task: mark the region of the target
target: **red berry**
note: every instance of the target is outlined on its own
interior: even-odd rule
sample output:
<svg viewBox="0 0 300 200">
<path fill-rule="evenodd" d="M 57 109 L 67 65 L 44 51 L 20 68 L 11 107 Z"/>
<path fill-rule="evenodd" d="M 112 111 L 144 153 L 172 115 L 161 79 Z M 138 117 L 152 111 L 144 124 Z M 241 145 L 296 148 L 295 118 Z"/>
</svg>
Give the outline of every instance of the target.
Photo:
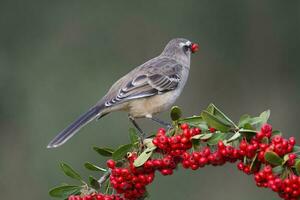
<svg viewBox="0 0 300 200">
<path fill-rule="evenodd" d="M 185 144 L 189 142 L 189 139 L 187 137 L 183 137 L 182 139 L 181 137 L 181 143 Z"/>
<path fill-rule="evenodd" d="M 153 160 L 153 165 L 158 168 L 160 168 L 162 165 L 162 161 L 157 159 L 155 160 Z"/>
<path fill-rule="evenodd" d="M 224 149 L 225 147 L 224 143 L 222 142 L 224 141 L 219 141 L 218 144 L 218 148 L 220 149 Z"/>
<path fill-rule="evenodd" d="M 184 160 L 182 163 L 183 168 L 189 168 L 190 166 L 190 162 L 188 160 Z"/>
<path fill-rule="evenodd" d="M 76 198 L 76 196 L 74 195 L 72 195 L 68 197 L 68 200 L 75 200 Z"/>
<path fill-rule="evenodd" d="M 297 155 L 295 154 L 289 154 L 288 157 L 289 158 L 288 163 L 289 166 L 294 166 L 295 164 L 295 160 L 297 157 Z"/>
<path fill-rule="evenodd" d="M 261 128 L 261 131 L 264 133 L 268 133 L 272 132 L 272 126 L 268 124 L 264 124 Z"/>
<path fill-rule="evenodd" d="M 152 140 L 152 142 L 156 147 L 159 143 L 158 140 L 159 139 L 155 138 Z"/>
<path fill-rule="evenodd" d="M 293 159 L 293 160 L 297 158 L 297 155 L 293 153 L 288 155 L 289 157 L 289 159 Z"/>
<path fill-rule="evenodd" d="M 166 175 L 172 175 L 173 174 L 173 170 L 171 169 L 163 169 L 159 172 L 161 172 L 161 174 L 165 176 Z"/>
<path fill-rule="evenodd" d="M 216 132 L 216 129 L 212 127 L 208 129 L 210 130 L 209 131 L 212 133 Z"/>
<path fill-rule="evenodd" d="M 152 168 L 154 164 L 153 163 L 151 160 L 149 160 L 145 162 L 144 165 L 145 168 Z"/>
<path fill-rule="evenodd" d="M 166 132 L 165 129 L 161 128 L 159 129 L 158 130 L 157 134 L 164 135 L 165 135 Z"/>
<path fill-rule="evenodd" d="M 278 135 L 277 135 L 271 140 L 274 142 L 276 143 L 274 144 L 278 144 L 282 142 L 282 137 Z"/>
<path fill-rule="evenodd" d="M 194 131 L 195 135 L 196 135 L 201 133 L 201 129 L 197 128 L 193 129 L 196 131 Z"/>
<path fill-rule="evenodd" d="M 96 197 L 97 200 L 103 200 L 104 198 L 102 194 L 97 194 Z"/>
<path fill-rule="evenodd" d="M 226 151 L 227 155 L 231 155 L 233 152 L 234 148 L 231 146 L 226 146 Z"/>
<path fill-rule="evenodd" d="M 258 132 L 256 135 L 257 139 L 260 140 L 264 138 L 265 137 L 265 133 L 263 132 Z"/>
<path fill-rule="evenodd" d="M 158 139 L 159 143 L 164 144 L 166 144 L 168 141 L 168 137 L 164 135 L 160 136 Z"/>
<path fill-rule="evenodd" d="M 200 166 L 196 164 L 192 164 L 191 167 L 192 170 L 197 170 L 199 167 Z"/>
<path fill-rule="evenodd" d="M 243 170 L 245 172 L 243 173 L 250 174 L 251 172 L 250 167 L 249 166 L 245 166 Z"/>
<path fill-rule="evenodd" d="M 181 128 L 182 130 L 187 129 L 189 128 L 188 124 L 184 123 L 185 124 L 181 124 Z"/>
<path fill-rule="evenodd" d="M 194 53 L 198 51 L 199 49 L 199 45 L 195 43 L 192 43 L 191 48 L 191 52 Z"/>
<path fill-rule="evenodd" d="M 206 165 L 208 163 L 208 159 L 205 157 L 201 157 L 199 160 L 199 164 L 202 166 Z"/>
<path fill-rule="evenodd" d="M 296 141 L 294 137 L 290 137 L 289 140 L 289 142 L 293 147 L 296 143 Z"/>
<path fill-rule="evenodd" d="M 167 167 L 170 166 L 171 160 L 170 158 L 166 157 L 164 159 L 163 157 L 162 163 L 163 167 Z"/>
<path fill-rule="evenodd" d="M 209 147 L 205 147 L 203 151 L 204 156 L 208 157 L 211 153 L 211 151 Z"/>
<path fill-rule="evenodd" d="M 115 168 L 115 164 L 116 164 L 114 160 L 110 159 L 111 160 L 107 160 L 107 167 L 111 169 L 114 169 Z"/>
<path fill-rule="evenodd" d="M 240 144 L 240 149 L 242 150 L 246 150 L 248 145 L 247 142 L 246 143 L 243 139 Z"/>
<path fill-rule="evenodd" d="M 266 174 L 268 174 L 272 173 L 272 167 L 270 165 L 266 165 L 268 166 L 264 166 L 266 167 L 263 169 Z"/>
<path fill-rule="evenodd" d="M 243 171 L 244 167 L 244 164 L 241 162 L 239 162 L 237 166 L 239 170 Z"/>
<path fill-rule="evenodd" d="M 193 129 L 186 129 L 183 131 L 183 135 L 188 138 L 190 138 L 192 135 L 192 131 L 191 130 Z"/>
<path fill-rule="evenodd" d="M 92 200 L 92 196 L 91 195 L 87 195 L 83 197 L 83 200 Z"/>
</svg>

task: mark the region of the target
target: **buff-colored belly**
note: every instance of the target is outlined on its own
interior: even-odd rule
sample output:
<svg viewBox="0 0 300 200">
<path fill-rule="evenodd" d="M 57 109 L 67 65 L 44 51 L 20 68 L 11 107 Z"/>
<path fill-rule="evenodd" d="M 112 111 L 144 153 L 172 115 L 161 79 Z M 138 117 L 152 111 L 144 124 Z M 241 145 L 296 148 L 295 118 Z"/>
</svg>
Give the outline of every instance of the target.
<svg viewBox="0 0 300 200">
<path fill-rule="evenodd" d="M 178 96 L 177 92 L 173 91 L 171 92 L 165 93 L 161 95 L 157 95 L 152 97 L 144 98 L 135 100 L 128 103 L 128 111 L 130 115 L 137 118 L 140 117 L 151 117 L 153 113 L 154 114 L 164 111 L 170 108 L 175 102 Z"/>
</svg>

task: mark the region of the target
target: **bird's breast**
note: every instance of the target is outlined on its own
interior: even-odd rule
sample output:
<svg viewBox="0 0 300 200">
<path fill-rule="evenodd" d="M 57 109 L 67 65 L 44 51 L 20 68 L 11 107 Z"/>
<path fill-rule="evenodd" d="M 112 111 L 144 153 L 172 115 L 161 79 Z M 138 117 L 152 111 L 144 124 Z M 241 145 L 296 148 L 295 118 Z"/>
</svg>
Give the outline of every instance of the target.
<svg viewBox="0 0 300 200">
<path fill-rule="evenodd" d="M 179 90 L 175 90 L 173 91 L 172 91 L 146 98 L 138 99 L 130 102 L 128 106 L 129 110 L 128 111 L 130 115 L 136 118 L 143 117 L 147 116 L 148 117 L 153 115 L 154 114 L 164 111 L 168 109 L 174 104 L 180 93 L 180 91 Z"/>
</svg>

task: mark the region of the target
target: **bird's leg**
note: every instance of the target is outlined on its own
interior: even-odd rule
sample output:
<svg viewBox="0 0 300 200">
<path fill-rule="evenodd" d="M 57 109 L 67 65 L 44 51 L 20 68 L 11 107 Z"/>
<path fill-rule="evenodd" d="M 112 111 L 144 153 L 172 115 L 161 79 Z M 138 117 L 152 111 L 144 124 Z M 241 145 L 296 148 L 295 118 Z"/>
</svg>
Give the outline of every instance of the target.
<svg viewBox="0 0 300 200">
<path fill-rule="evenodd" d="M 166 127 L 168 130 L 172 128 L 172 124 L 171 124 L 167 122 L 165 122 L 157 118 L 151 117 L 150 119 L 153 121 L 158 123 Z"/>
<path fill-rule="evenodd" d="M 139 132 L 140 136 L 141 143 L 142 145 L 145 138 L 145 134 L 139 126 L 135 120 L 134 117 L 133 117 L 129 115 L 128 116 L 129 119 L 135 127 Z"/>
</svg>

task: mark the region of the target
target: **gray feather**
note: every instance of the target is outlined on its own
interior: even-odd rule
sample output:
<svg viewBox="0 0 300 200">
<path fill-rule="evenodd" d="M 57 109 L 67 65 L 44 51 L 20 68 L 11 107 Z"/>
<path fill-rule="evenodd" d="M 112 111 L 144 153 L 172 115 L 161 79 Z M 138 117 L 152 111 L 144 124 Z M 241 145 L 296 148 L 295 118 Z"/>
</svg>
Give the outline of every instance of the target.
<svg viewBox="0 0 300 200">
<path fill-rule="evenodd" d="M 176 89 L 181 80 L 181 75 L 183 68 L 183 66 L 173 59 L 165 57 L 158 57 L 158 58 L 151 60 L 125 76 L 118 82 L 114 85 L 112 87 L 104 99 L 105 99 L 105 106 L 110 107 L 130 100 L 148 97 L 152 96 L 166 92 Z"/>
<path fill-rule="evenodd" d="M 101 107 L 99 106 L 94 106 L 76 120 L 66 128 L 62 131 L 48 144 L 47 148 L 54 148 L 62 145 L 78 132 L 81 128 L 94 119 L 99 115 L 101 111 Z"/>
</svg>

